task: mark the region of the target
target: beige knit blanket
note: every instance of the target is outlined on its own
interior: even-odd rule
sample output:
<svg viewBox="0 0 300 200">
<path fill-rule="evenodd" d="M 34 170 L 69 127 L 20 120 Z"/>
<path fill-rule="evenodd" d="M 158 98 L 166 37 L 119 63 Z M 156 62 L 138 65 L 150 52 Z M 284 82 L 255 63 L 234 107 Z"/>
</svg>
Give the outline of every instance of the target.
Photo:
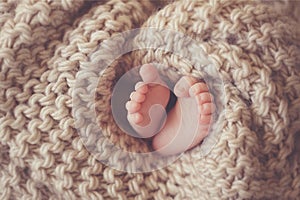
<svg viewBox="0 0 300 200">
<path fill-rule="evenodd" d="M 65 0 L 57 1 L 5 0 L 0 2 L 0 199 L 179 199 L 300 199 L 300 51 L 298 13 L 297 2 L 281 2 L 267 1 L 259 2 L 239 0 L 200 0 L 158 1 L 144 0 L 140 1 L 122 0 L 99 1 Z M 122 155 L 111 151 L 111 146 L 141 155 L 149 150 L 145 141 L 126 135 L 115 121 L 111 107 L 111 99 L 115 84 L 126 72 L 136 66 L 150 62 L 162 63 L 160 70 L 172 76 L 191 75 L 200 78 L 213 72 L 222 84 L 223 96 L 219 98 L 225 114 L 210 138 L 213 143 L 206 142 L 191 150 L 159 169 L 142 172 L 143 167 L 120 162 Z M 115 58 L 111 56 L 123 41 L 112 44 L 111 39 L 126 31 L 147 27 L 155 28 L 152 35 L 140 29 L 131 40 L 135 50 Z M 174 31 L 197 42 L 202 51 L 195 50 L 192 45 L 183 45 L 182 40 L 173 34 L 163 34 L 162 30 Z M 183 56 L 165 52 L 166 47 L 185 52 Z M 97 121 L 97 125 L 90 126 L 88 119 Z M 93 92 L 93 99 L 84 95 Z M 107 68 L 103 71 L 99 66 L 106 64 Z"/>
</svg>

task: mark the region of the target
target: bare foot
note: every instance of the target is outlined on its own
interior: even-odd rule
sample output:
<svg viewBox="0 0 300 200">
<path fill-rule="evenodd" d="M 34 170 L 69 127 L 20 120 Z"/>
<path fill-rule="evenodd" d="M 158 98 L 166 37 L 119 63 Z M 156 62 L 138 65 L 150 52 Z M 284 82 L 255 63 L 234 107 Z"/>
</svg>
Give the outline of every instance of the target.
<svg viewBox="0 0 300 200">
<path fill-rule="evenodd" d="M 166 120 L 167 116 L 165 109 L 168 103 L 170 95 L 170 91 L 166 85 L 161 79 L 158 72 L 155 67 L 151 64 L 146 64 L 141 67 L 140 71 L 140 75 L 143 81 L 137 83 L 135 87 L 135 91 L 131 93 L 130 98 L 131 100 L 126 103 L 126 108 L 128 112 L 127 119 L 131 125 L 140 136 L 146 138 L 151 137 L 157 133 L 161 128 Z"/>
<path fill-rule="evenodd" d="M 208 134 L 212 119 L 212 114 L 215 109 L 212 96 L 209 92 L 207 85 L 203 82 L 197 82 L 194 78 L 185 76 L 180 79 L 176 84 L 174 90 L 175 93 L 178 98 L 176 104 L 173 109 L 169 112 L 167 120 L 164 127 L 162 129 L 154 138 L 152 144 L 153 148 L 159 153 L 165 155 L 172 155 L 184 152 L 184 151 L 192 148 L 201 142 Z"/>
</svg>

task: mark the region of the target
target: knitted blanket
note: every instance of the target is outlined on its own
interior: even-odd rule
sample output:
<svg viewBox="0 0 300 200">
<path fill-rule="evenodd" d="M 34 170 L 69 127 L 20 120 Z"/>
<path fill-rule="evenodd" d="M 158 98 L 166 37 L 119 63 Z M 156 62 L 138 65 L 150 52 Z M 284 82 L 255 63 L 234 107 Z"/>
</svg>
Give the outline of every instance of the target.
<svg viewBox="0 0 300 200">
<path fill-rule="evenodd" d="M 0 199 L 286 199 L 300 199 L 300 51 L 298 13 L 296 2 L 248 1 L 217 0 L 141 1 L 120 0 L 98 1 L 68 0 L 56 1 L 4 0 L 0 5 Z M 146 141 L 129 136 L 118 124 L 111 106 L 114 90 L 122 76 L 135 67 L 148 62 L 161 63 L 157 66 L 164 75 L 177 78 L 183 75 L 192 75 L 199 78 L 207 77 L 210 88 L 217 88 L 214 93 L 220 113 L 216 127 L 204 142 L 163 167 L 144 170 L 143 166 L 152 163 L 142 161 L 150 150 Z M 123 152 L 131 152 L 128 161 Z M 129 163 L 138 160 L 141 166 Z M 125 96 L 131 91 L 123 91 Z"/>
</svg>

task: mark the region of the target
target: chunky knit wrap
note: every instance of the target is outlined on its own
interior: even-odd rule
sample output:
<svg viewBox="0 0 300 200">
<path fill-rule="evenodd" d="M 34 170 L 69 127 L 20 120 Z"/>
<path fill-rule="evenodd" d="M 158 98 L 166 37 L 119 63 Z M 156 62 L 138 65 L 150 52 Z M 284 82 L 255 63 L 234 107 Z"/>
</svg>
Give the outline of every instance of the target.
<svg viewBox="0 0 300 200">
<path fill-rule="evenodd" d="M 0 199 L 168 199 L 296 199 L 300 197 L 300 49 L 297 5 L 287 2 L 264 1 L 260 2 L 218 0 L 144 1 L 117 0 L 103 1 L 64 0 L 60 1 L 3 0 L 0 7 Z M 190 75 L 200 78 L 212 76 L 222 82 L 222 98 L 215 93 L 217 104 L 224 114 L 219 125 L 207 139 L 212 138 L 215 145 L 203 154 L 203 150 L 212 143 L 204 143 L 185 153 L 173 163 L 161 169 L 150 172 L 138 173 L 119 171 L 97 159 L 97 153 L 104 154 L 107 140 L 125 150 L 135 152 L 149 152 L 145 141 L 134 138 L 124 133 L 114 120 L 110 104 L 114 87 L 123 74 L 138 65 L 150 62 L 160 63 L 159 68 L 165 74 L 177 78 L 183 75 Z M 141 28 L 132 39 L 132 44 L 137 50 L 127 53 L 107 64 L 108 69 L 100 71 L 97 65 L 105 62 L 114 50 L 108 41 L 119 34 L 137 28 Z M 184 43 L 174 34 L 164 34 L 163 30 L 169 30 L 188 37 L 197 42 L 202 51 Z M 80 116 L 88 117 L 94 112 L 98 127 L 83 126 L 89 121 L 77 121 Z M 102 136 L 95 139 L 93 135 L 81 134 L 97 128 L 102 129 Z M 95 103 L 94 110 L 87 107 L 78 108 L 78 100 Z M 164 51 L 165 47 L 182 50 L 184 57 Z M 83 95 L 93 87 L 97 88 L 93 100 Z M 150 36 L 144 29 L 150 26 L 153 31 Z M 211 81 L 210 87 L 214 88 L 215 81 Z"/>
</svg>

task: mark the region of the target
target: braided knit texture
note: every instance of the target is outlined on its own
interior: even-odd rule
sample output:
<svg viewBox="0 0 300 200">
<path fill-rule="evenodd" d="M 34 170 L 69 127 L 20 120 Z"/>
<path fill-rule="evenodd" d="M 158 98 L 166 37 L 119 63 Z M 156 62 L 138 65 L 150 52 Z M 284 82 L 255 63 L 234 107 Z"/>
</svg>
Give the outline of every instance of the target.
<svg viewBox="0 0 300 200">
<path fill-rule="evenodd" d="M 299 7 L 291 2 L 285 1 L 276 3 L 270 1 L 222 0 L 137 1 L 125 0 L 95 1 L 72 0 L 50 1 L 18 0 L 5 0 L 0 3 L 0 199 L 179 199 L 300 199 L 300 76 Z M 102 75 L 99 82 L 100 74 L 76 74 L 81 69 L 87 69 L 100 44 L 119 33 L 141 27 L 150 27 L 173 30 L 185 34 L 198 42 L 203 50 L 203 56 L 210 61 L 224 83 L 224 99 L 225 111 L 224 122 L 217 139 L 216 144 L 204 158 L 201 153 L 201 145 L 186 153 L 170 166 L 156 171 L 136 174 L 118 171 L 106 166 L 96 159 L 85 146 L 75 127 L 72 111 L 72 94 L 75 89 L 76 76 L 84 76 L 87 83 L 99 84 L 95 96 L 97 117 L 100 126 L 105 128 L 104 136 L 123 148 L 130 151 L 141 152 L 149 151 L 146 143 L 126 135 L 114 122 L 110 107 L 110 102 L 113 85 L 128 70 L 140 64 L 152 62 L 162 63 L 168 68 L 161 68 L 166 74 L 191 75 L 201 78 L 201 70 L 192 64 L 188 64 L 179 58 L 156 49 L 138 50 L 118 58 Z M 159 38 L 160 46 L 173 46 L 186 52 L 190 57 L 185 58 L 193 60 L 193 49 L 175 44 L 171 36 L 166 37 L 159 32 L 151 35 L 151 39 L 141 31 L 134 40 L 136 47 L 143 48 L 149 46 L 154 38 Z M 98 147 L 107 145 L 99 142 Z M 76 112 L 90 112 L 85 109 Z"/>
</svg>

